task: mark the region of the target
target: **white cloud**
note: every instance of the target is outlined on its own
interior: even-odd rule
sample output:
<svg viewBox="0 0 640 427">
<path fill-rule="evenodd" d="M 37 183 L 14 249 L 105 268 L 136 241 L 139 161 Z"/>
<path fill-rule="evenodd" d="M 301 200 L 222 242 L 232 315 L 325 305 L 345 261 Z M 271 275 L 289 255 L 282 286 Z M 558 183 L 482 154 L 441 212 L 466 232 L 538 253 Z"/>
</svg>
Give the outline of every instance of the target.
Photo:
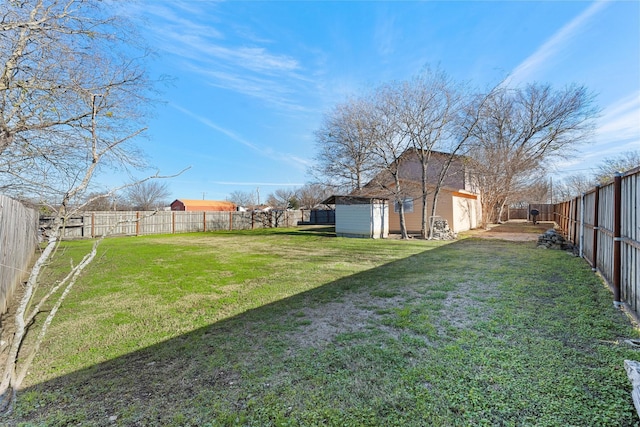
<svg viewBox="0 0 640 427">
<path fill-rule="evenodd" d="M 622 143 L 627 142 L 635 142 L 640 148 L 640 91 L 639 91 L 610 105 L 604 109 L 603 115 L 598 121 L 600 125 L 597 130 L 598 138 L 598 142 L 618 142 Z"/>
<path fill-rule="evenodd" d="M 559 30 L 549 39 L 543 44 L 531 55 L 515 68 L 505 82 L 506 84 L 518 83 L 529 80 L 539 69 L 549 65 L 551 58 L 559 54 L 562 50 L 581 30 L 588 22 L 591 19 L 605 7 L 610 0 L 600 0 L 595 2 L 579 15 Z"/>
<path fill-rule="evenodd" d="M 234 24 L 217 22 L 214 8 L 199 8 L 195 10 L 178 10 L 180 5 L 152 3 L 147 11 L 151 24 L 148 29 L 157 44 L 164 52 L 175 57 L 174 65 L 183 69 L 200 75 L 207 84 L 259 99 L 267 104 L 283 110 L 296 111 L 301 109 L 295 95 L 308 92 L 308 85 L 313 84 L 313 80 L 303 74 L 303 68 L 299 60 L 288 54 L 275 52 L 266 46 L 272 43 L 252 33 L 246 28 L 241 32 L 233 30 Z"/>
</svg>

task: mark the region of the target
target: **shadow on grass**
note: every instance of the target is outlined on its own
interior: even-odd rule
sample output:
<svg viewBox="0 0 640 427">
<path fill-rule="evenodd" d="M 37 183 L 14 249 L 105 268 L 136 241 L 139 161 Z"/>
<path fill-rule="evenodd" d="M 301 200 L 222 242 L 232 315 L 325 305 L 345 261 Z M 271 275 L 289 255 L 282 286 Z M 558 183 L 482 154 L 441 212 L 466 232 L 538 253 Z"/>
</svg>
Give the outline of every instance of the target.
<svg viewBox="0 0 640 427">
<path fill-rule="evenodd" d="M 199 410 L 214 418 L 217 414 L 244 410 L 243 402 L 248 395 L 264 392 L 256 391 L 283 373 L 285 362 L 311 350 L 296 337 L 313 321 L 306 318 L 305 311 L 348 299 L 350 295 L 362 295 L 402 283 L 410 284 L 420 280 L 421 270 L 427 264 L 439 263 L 445 266 L 457 257 L 454 247 L 462 243 L 454 243 L 447 246 L 430 250 L 359 273 L 257 308 L 166 341 L 58 378 L 29 387 L 20 393 L 18 410 L 16 420 L 45 419 L 47 425 L 59 417 L 62 424 L 83 423 L 98 425 L 107 425 L 109 417 L 116 416 L 126 425 L 170 425 L 172 413 L 189 411 L 196 399 Z M 308 233 L 332 236 L 333 227 L 313 227 L 302 230 L 282 231 L 286 234 Z M 393 295 L 403 293 L 402 287 L 394 289 Z"/>
<path fill-rule="evenodd" d="M 534 248 L 534 244 L 468 239 L 434 249 L 332 282 L 311 290 L 271 303 L 152 346 L 28 388 L 20 393 L 17 411 L 9 422 L 14 425 L 24 422 L 48 425 L 282 425 L 298 411 L 309 415 L 301 425 L 334 425 L 325 421 L 340 416 L 341 407 L 357 408 L 358 414 L 352 425 L 376 425 L 383 418 L 388 425 L 409 425 L 399 417 L 394 423 L 394 414 L 402 414 L 435 386 L 427 383 L 412 391 L 402 375 L 420 355 L 408 345 L 399 345 L 389 334 L 389 328 L 375 327 L 363 320 L 359 327 L 350 327 L 358 320 L 348 316 L 334 318 L 326 342 L 310 342 L 304 331 L 317 320 L 309 316 L 309 310 L 328 311 L 336 304 L 355 304 L 373 320 L 381 322 L 403 314 L 380 300 L 388 299 L 387 303 L 426 298 L 431 291 L 456 291 L 455 283 L 485 280 L 484 274 L 502 264 L 514 262 L 508 248 Z M 422 408 L 426 417 L 430 411 L 450 411 L 450 404 L 445 401 L 443 407 Z M 407 338 L 425 340 L 414 330 Z M 351 351 L 356 351 L 354 358 L 344 358 Z M 304 232 L 331 233 L 326 231 L 309 230 Z M 351 322 L 341 329 L 341 321 Z M 385 352 L 385 348 L 393 348 L 394 352 Z M 425 420 L 416 420 L 419 426 Z"/>
</svg>

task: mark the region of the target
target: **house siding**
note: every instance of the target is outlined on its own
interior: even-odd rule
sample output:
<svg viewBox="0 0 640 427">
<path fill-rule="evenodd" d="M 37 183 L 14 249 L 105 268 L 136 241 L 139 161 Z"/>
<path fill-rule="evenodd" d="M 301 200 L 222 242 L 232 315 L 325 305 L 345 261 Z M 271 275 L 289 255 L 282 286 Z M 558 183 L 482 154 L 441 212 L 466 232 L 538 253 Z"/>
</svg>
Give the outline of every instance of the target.
<svg viewBox="0 0 640 427">
<path fill-rule="evenodd" d="M 475 195 L 443 189 L 439 194 L 436 215 L 446 220 L 451 230 L 457 233 L 477 227 L 478 221 L 478 201 Z M 422 225 L 422 201 L 420 197 L 414 197 L 414 211 L 410 213 L 405 213 L 405 221 L 408 234 L 420 234 Z M 400 233 L 400 220 L 399 213 L 395 212 L 395 209 L 391 208 L 390 213 L 389 225 L 391 233 Z M 432 196 L 430 194 L 427 205 L 427 221 L 430 220 L 432 205 Z"/>
<path fill-rule="evenodd" d="M 460 232 L 475 228 L 478 226 L 478 219 L 477 198 L 471 198 L 467 196 L 459 196 L 454 194 L 452 197 L 453 221 L 450 226 L 454 232 Z"/>
</svg>

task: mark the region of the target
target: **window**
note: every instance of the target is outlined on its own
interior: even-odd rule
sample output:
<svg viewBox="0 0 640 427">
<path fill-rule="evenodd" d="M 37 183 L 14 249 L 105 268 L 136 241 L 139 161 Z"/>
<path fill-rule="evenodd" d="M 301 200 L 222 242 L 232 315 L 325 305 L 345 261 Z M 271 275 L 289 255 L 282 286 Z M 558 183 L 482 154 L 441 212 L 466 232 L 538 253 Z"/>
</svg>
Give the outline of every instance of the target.
<svg viewBox="0 0 640 427">
<path fill-rule="evenodd" d="M 412 198 L 407 198 L 403 199 L 402 203 L 404 207 L 404 212 L 407 213 L 412 213 L 414 208 L 414 202 Z M 399 213 L 400 209 L 400 202 L 396 202 L 394 207 L 394 211 L 395 213 Z"/>
</svg>

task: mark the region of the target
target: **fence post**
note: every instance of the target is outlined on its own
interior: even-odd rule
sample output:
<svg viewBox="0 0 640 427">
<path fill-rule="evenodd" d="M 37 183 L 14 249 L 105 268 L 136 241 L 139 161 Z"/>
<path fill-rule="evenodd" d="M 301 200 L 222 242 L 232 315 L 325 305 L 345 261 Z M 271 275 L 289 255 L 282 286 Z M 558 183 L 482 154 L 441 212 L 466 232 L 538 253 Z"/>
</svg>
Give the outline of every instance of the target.
<svg viewBox="0 0 640 427">
<path fill-rule="evenodd" d="M 593 242 L 592 267 L 592 271 L 597 271 L 598 249 L 599 225 L 599 206 L 600 202 L 599 199 L 600 189 L 600 185 L 597 185 L 595 189 L 594 206 L 594 217 L 593 238 Z"/>
<path fill-rule="evenodd" d="M 203 232 L 204 232 L 208 231 L 206 229 L 206 211 L 204 211 L 203 214 Z"/>
<path fill-rule="evenodd" d="M 572 215 L 573 222 L 572 227 L 572 241 L 575 245 L 575 243 L 579 243 L 578 230 L 578 224 L 579 216 L 578 218 L 579 201 L 579 197 L 574 198 L 574 203 Z"/>
<path fill-rule="evenodd" d="M 232 231 L 233 229 L 233 212 L 231 211 L 229 211 L 229 231 Z"/>
<path fill-rule="evenodd" d="M 138 211 L 136 211 L 136 236 L 139 236 L 140 234 L 140 212 Z"/>
<path fill-rule="evenodd" d="M 614 306 L 618 307 L 622 305 L 621 298 L 621 215 L 621 189 L 622 173 L 617 172 L 614 178 L 614 225 L 613 268 L 614 305 Z"/>
<path fill-rule="evenodd" d="M 176 212 L 174 211 L 172 211 L 172 234 L 175 234 L 176 224 Z"/>
<path fill-rule="evenodd" d="M 585 211 L 585 193 L 582 193 L 580 201 L 580 221 L 579 244 L 579 253 L 581 258 L 585 257 L 584 256 L 584 233 Z"/>
</svg>

